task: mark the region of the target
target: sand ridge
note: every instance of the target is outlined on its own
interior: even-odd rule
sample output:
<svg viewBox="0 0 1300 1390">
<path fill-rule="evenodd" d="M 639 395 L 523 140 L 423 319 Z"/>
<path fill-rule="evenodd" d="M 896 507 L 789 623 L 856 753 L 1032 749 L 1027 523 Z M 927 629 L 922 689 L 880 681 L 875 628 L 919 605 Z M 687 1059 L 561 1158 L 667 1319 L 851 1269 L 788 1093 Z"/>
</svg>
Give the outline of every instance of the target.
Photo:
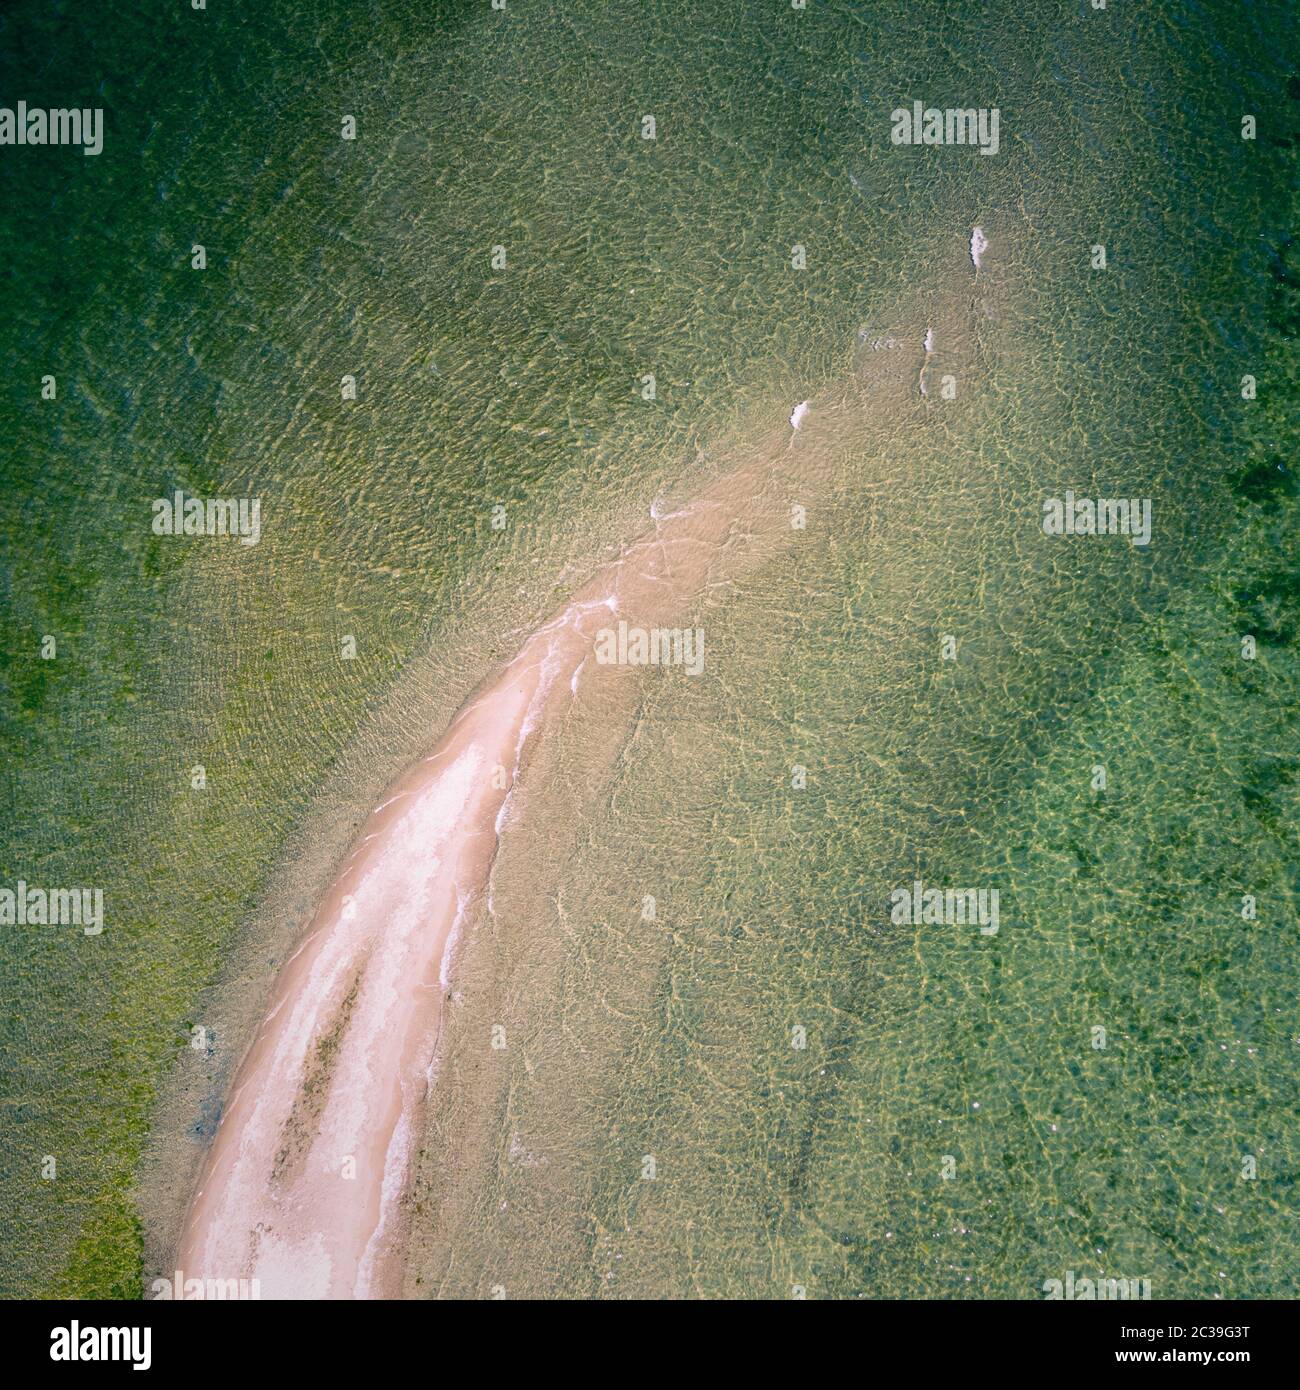
<svg viewBox="0 0 1300 1390">
<path fill-rule="evenodd" d="M 527 638 L 516 656 L 464 703 L 431 753 L 401 778 L 367 820 L 356 846 L 278 977 L 267 1016 L 243 1059 L 184 1224 L 176 1263 L 194 1278 L 258 1279 L 261 1297 L 353 1298 L 393 1296 L 402 1286 L 402 1203 L 428 1089 L 459 926 L 486 889 L 515 784 L 526 764 L 530 743 L 591 685 L 639 673 L 592 662 L 598 633 L 624 620 L 654 627 L 687 618 L 715 585 L 728 585 L 798 534 L 791 513 L 814 496 L 844 414 L 861 412 L 864 380 L 879 419 L 926 409 L 916 386 L 925 324 L 914 335 L 918 353 L 883 353 L 841 399 L 801 402 L 797 432 L 787 422 L 757 444 L 747 462 L 718 478 L 687 505 L 653 520 L 652 528 L 595 571 L 564 608 Z"/>
</svg>

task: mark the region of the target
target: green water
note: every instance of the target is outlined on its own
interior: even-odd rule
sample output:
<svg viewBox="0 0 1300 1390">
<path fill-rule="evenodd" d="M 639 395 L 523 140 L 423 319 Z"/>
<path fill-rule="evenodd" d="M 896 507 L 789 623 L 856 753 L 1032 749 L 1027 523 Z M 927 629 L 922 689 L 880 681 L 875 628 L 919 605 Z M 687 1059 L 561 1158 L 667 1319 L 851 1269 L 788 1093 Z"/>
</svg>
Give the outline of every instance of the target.
<svg viewBox="0 0 1300 1390">
<path fill-rule="evenodd" d="M 558 832 L 524 826 L 501 853 L 499 926 L 469 943 L 416 1190 L 413 1291 L 754 1296 L 1030 1296 L 1064 1273 L 1150 1276 L 1157 1297 L 1292 1295 L 1300 1019 L 1296 1015 L 1295 253 L 1290 244 L 1300 106 L 1284 6 L 1182 5 L 1169 10 L 761 3 L 405 4 L 68 15 L 18 2 L 0 28 L 0 101 L 105 106 L 105 151 L 0 150 L 7 313 L 1 320 L 4 882 L 103 885 L 106 932 L 3 928 L 1 1288 L 136 1295 L 157 1189 L 138 1177 L 151 1126 L 235 946 L 256 958 L 269 883 L 315 827 L 321 784 L 350 786 L 355 817 L 526 627 L 552 611 L 605 547 L 639 533 L 656 495 L 688 496 L 735 449 L 860 369 L 859 328 L 909 329 L 975 300 L 963 257 L 973 224 L 990 231 L 988 319 L 965 349 L 958 401 L 896 437 L 847 440 L 808 539 L 711 614 L 709 680 L 650 686 L 615 767 Z M 177 489 L 263 499 L 263 541 L 248 550 L 151 536 L 149 501 Z M 1045 541 L 1040 499 L 1065 489 L 1154 498 L 1154 543 Z M 888 893 L 914 878 L 1001 888 L 998 936 L 889 923 Z M 891 147 L 888 110 L 911 101 L 1001 108 L 1001 154 Z M 199 1150 L 240 1038 L 224 1038 L 188 1127 L 172 1141 Z M 561 805 L 583 750 L 560 734 L 547 755 Z M 483 1028 L 502 1017 L 519 1040 L 484 1073 Z"/>
</svg>

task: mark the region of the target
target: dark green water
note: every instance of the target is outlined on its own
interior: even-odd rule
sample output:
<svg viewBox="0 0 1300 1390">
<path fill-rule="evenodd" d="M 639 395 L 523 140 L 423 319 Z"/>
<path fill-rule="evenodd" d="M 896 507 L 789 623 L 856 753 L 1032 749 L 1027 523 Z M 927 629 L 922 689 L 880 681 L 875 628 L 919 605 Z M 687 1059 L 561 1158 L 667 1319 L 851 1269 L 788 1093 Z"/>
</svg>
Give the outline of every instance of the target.
<svg viewBox="0 0 1300 1390">
<path fill-rule="evenodd" d="M 0 882 L 103 885 L 107 930 L 3 927 L 1 1285 L 7 1293 L 140 1293 L 143 1232 L 160 1220 L 139 1168 L 159 1098 L 194 1059 L 184 1046 L 237 942 L 256 956 L 267 884 L 313 829 L 322 782 L 354 786 L 348 820 L 606 546 L 637 534 L 658 494 L 689 495 L 724 455 L 862 369 L 858 332 L 987 318 L 960 349 L 958 400 L 895 436 L 847 439 L 808 546 L 769 567 L 716 614 L 711 681 L 651 687 L 610 782 L 549 846 L 540 826 L 503 851 L 501 897 L 517 927 L 475 939 L 417 1186 L 415 1291 L 758 1296 L 1032 1296 L 1064 1272 L 1150 1277 L 1157 1297 L 1294 1295 L 1300 1031 L 1296 1008 L 1296 585 L 1294 200 L 1300 93 L 1285 7 L 1187 4 L 1163 10 L 829 4 L 510 3 L 503 15 L 480 3 L 75 14 L 18 2 L 0 21 L 0 102 L 105 107 L 105 152 L 0 148 L 5 314 L 0 322 L 3 794 Z M 149 502 L 177 489 L 263 499 L 263 541 L 250 549 L 153 537 Z M 1044 539 L 1040 501 L 1065 489 L 1154 499 L 1153 545 Z M 1001 888 L 998 936 L 889 923 L 888 892 L 915 878 Z M 891 147 L 888 111 L 911 101 L 1001 108 L 1002 152 Z M 234 1037 L 220 1037 L 204 1104 L 172 1143 L 197 1147 L 211 1127 Z M 475 1081 L 481 1025 L 506 1015 L 525 1046 Z M 986 293 L 975 296 L 964 247 L 977 222 L 990 233 Z M 645 891 L 664 904 L 655 931 L 638 922 Z"/>
</svg>

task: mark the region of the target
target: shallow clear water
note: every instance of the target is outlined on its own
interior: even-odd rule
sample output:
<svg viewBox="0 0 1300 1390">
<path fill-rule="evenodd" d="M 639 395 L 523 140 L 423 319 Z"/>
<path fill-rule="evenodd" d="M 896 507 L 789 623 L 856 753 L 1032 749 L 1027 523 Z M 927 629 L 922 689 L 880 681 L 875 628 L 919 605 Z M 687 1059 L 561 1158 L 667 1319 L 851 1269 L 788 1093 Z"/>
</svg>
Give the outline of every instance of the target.
<svg viewBox="0 0 1300 1390">
<path fill-rule="evenodd" d="M 99 159 L 60 149 L 4 151 L 3 441 L 5 882 L 102 883 L 109 908 L 102 937 L 4 928 L 3 1287 L 132 1293 L 163 1254 L 268 982 L 360 821 L 481 678 L 665 500 L 686 500 L 765 440 L 799 400 L 857 402 L 828 436 L 806 533 L 759 572 L 708 598 L 706 679 L 646 679 L 631 710 L 594 711 L 544 738 L 493 876 L 493 907 L 466 936 L 412 1206 L 411 1292 L 808 1296 L 1030 1296 L 1067 1270 L 1151 1277 L 1158 1297 L 1294 1293 L 1295 504 L 1287 445 L 1295 308 L 1289 234 L 1297 120 L 1278 6 L 1027 15 L 1017 6 L 574 4 L 511 3 L 503 16 L 484 5 L 378 5 L 371 20 L 297 4 L 60 22 L 19 3 L 0 34 L 5 91 L 52 106 L 98 90 L 110 127 Z M 257 547 L 188 544 L 150 534 L 150 500 L 174 491 L 264 499 Z M 1063 490 L 1154 499 L 1154 544 L 1044 538 L 1040 503 Z M 1001 153 L 891 146 L 889 110 L 910 100 L 1001 108 Z M 998 936 L 889 922 L 889 891 L 914 879 L 1001 888 Z M 918 346 L 928 326 L 959 395 L 876 413 L 882 335 Z M 966 251 L 975 224 L 991 241 L 978 278 Z M 1241 632 L 1262 635 L 1256 664 L 1239 659 Z M 1236 385 L 1251 370 L 1265 386 L 1249 407 Z"/>
</svg>

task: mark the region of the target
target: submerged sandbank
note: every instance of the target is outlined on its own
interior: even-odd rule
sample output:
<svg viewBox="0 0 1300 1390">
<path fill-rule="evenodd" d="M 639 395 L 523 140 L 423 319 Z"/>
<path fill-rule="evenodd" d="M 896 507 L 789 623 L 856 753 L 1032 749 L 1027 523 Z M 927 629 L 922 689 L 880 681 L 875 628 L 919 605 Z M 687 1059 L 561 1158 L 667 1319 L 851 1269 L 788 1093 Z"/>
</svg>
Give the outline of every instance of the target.
<svg viewBox="0 0 1300 1390">
<path fill-rule="evenodd" d="M 399 780 L 365 824 L 360 839 L 276 983 L 269 1012 L 240 1068 L 188 1214 L 177 1257 L 179 1267 L 195 1277 L 258 1279 L 262 1297 L 370 1297 L 395 1292 L 400 1274 L 400 1209 L 433 1061 L 458 925 L 483 893 L 529 741 L 599 680 L 635 678 L 636 670 L 600 665 L 598 634 L 630 622 L 648 627 L 682 619 L 712 582 L 724 582 L 792 535 L 788 515 L 793 496 L 780 481 L 793 471 L 787 427 L 756 449 L 754 462 L 721 478 L 691 504 L 654 521 L 652 530 L 599 570 L 560 613 L 530 636 L 514 659 L 465 703 L 433 751 Z"/>
<path fill-rule="evenodd" d="M 276 982 L 267 1016 L 242 1062 L 184 1223 L 176 1264 L 192 1277 L 258 1279 L 262 1297 L 388 1297 L 400 1292 L 410 1166 L 423 1121 L 459 925 L 491 902 L 489 881 L 516 782 L 527 764 L 530 745 L 578 701 L 588 701 L 595 718 L 616 720 L 620 702 L 601 699 L 609 681 L 638 679 L 638 668 L 604 663 L 601 630 L 686 625 L 742 575 L 803 535 L 804 515 L 833 477 L 846 414 L 860 433 L 867 417 L 885 444 L 884 425 L 928 408 L 917 392 L 917 370 L 931 361 L 932 328 L 923 355 L 891 349 L 923 339 L 918 328 L 858 357 L 855 384 L 843 400 L 804 402 L 737 467 L 715 480 L 689 504 L 662 516 L 652 507 L 650 530 L 595 573 L 560 612 L 528 637 L 513 660 L 482 685 L 458 712 L 433 750 L 398 781 L 366 822 L 359 840 Z M 950 341 L 966 312 L 952 298 L 945 329 Z"/>
</svg>

